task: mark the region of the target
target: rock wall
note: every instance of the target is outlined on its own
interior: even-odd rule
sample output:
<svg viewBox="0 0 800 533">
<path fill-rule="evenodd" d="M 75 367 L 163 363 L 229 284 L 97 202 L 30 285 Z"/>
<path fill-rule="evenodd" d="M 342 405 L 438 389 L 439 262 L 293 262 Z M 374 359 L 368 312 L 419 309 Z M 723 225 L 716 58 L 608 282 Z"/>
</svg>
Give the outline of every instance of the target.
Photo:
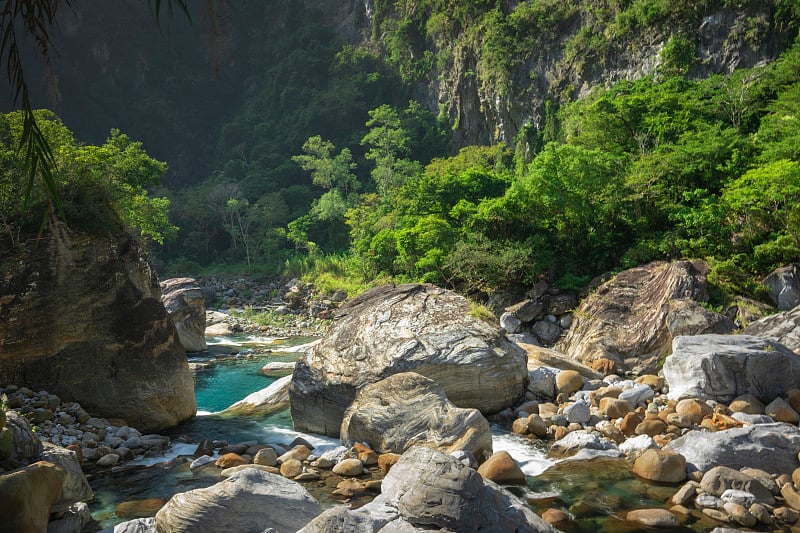
<svg viewBox="0 0 800 533">
<path fill-rule="evenodd" d="M 128 235 L 94 236 L 70 232 L 63 224 L 55 223 L 38 243 L 31 242 L 21 250 L 0 260 L 0 382 L 23 384 L 35 390 L 45 389 L 56 394 L 66 401 L 77 401 L 91 413 L 110 418 L 119 418 L 145 431 L 154 431 L 175 425 L 196 413 L 193 379 L 174 326 L 161 302 L 158 281 L 137 243 Z"/>
</svg>

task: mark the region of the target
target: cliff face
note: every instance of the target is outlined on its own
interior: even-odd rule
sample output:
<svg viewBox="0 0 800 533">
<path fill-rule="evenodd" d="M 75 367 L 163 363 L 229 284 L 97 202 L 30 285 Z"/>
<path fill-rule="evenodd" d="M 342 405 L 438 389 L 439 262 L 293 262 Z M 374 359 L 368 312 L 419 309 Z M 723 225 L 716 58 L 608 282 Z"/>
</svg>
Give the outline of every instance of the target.
<svg viewBox="0 0 800 533">
<path fill-rule="evenodd" d="M 22 250 L 0 259 L 0 381 L 51 391 L 66 401 L 77 401 L 91 413 L 106 417 L 118 417 L 143 431 L 154 431 L 175 425 L 196 413 L 193 380 L 174 326 L 161 302 L 158 281 L 136 242 L 126 235 L 94 236 L 71 232 L 57 222 L 38 244 L 31 243 Z"/>
<path fill-rule="evenodd" d="M 457 145 L 503 143 L 514 144 L 527 127 L 544 128 L 544 100 L 564 102 L 587 94 L 595 86 L 667 73 L 677 62 L 692 79 L 730 73 L 739 68 L 748 68 L 777 57 L 795 32 L 779 12 L 778 2 L 746 1 L 730 6 L 731 2 L 711 1 L 674 7 L 650 6 L 654 12 L 634 13 L 633 4 L 606 2 L 543 1 L 535 2 L 506 1 L 492 23 L 477 6 L 464 20 L 453 20 L 445 10 L 432 15 L 422 4 L 382 0 L 328 0 L 328 14 L 341 16 L 330 20 L 337 27 L 351 29 L 339 34 L 356 41 L 373 36 L 371 45 L 381 48 L 404 37 L 399 33 L 389 34 L 385 28 L 416 25 L 424 30 L 406 44 L 410 63 L 429 53 L 436 58 L 430 71 L 418 82 L 416 98 L 433 111 L 446 112 L 452 124 Z M 449 9 L 461 14 L 469 10 L 466 2 Z M 353 31 L 353 21 L 365 23 L 367 30 Z M 396 48 L 394 54 L 404 53 Z M 312 4 L 326 4 L 318 0 Z"/>
</svg>

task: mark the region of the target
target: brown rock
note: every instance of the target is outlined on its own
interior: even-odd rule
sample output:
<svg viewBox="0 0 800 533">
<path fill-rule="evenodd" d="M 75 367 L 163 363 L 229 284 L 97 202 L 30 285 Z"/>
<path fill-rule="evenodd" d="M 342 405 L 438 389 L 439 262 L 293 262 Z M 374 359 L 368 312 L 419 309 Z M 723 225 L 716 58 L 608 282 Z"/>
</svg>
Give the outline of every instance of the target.
<svg viewBox="0 0 800 533">
<path fill-rule="evenodd" d="M 520 435 L 524 435 L 529 433 L 529 422 L 528 418 L 517 418 L 512 424 L 512 429 L 511 427 L 512 432 Z"/>
<path fill-rule="evenodd" d="M 590 362 L 590 367 L 604 376 L 608 376 L 617 372 L 617 365 L 615 361 L 611 359 L 603 357 L 601 357 L 594 360 Z"/>
<path fill-rule="evenodd" d="M 781 522 L 789 524 L 793 524 L 797 522 L 800 515 L 796 510 L 790 508 L 785 506 L 782 506 L 775 509 L 773 513 L 776 519 L 777 519 Z"/>
<path fill-rule="evenodd" d="M 693 424 L 700 424 L 704 418 L 710 417 L 713 413 L 713 411 L 709 405 L 704 401 L 697 399 L 683 399 L 678 402 L 675 407 L 675 412 L 679 415 L 686 418 Z"/>
<path fill-rule="evenodd" d="M 794 410 L 800 412 L 800 389 L 795 389 L 790 390 L 786 392 L 787 400 Z"/>
<path fill-rule="evenodd" d="M 666 509 L 638 509 L 627 513 L 625 517 L 627 521 L 649 527 L 665 528 L 676 527 L 680 525 L 676 516 Z"/>
<path fill-rule="evenodd" d="M 605 398 L 618 398 L 622 391 L 621 387 L 610 386 L 606 387 L 602 387 L 590 392 L 589 393 L 589 399 L 592 405 L 599 406 L 600 401 Z"/>
<path fill-rule="evenodd" d="M 378 456 L 378 466 L 384 473 L 388 473 L 392 466 L 400 459 L 401 455 L 394 453 L 385 453 Z"/>
<path fill-rule="evenodd" d="M 46 531 L 51 507 L 60 499 L 65 472 L 59 467 L 51 463 L 40 461 L 0 476 L 0 514 L 3 530 L 18 533 L 38 533 Z"/>
<path fill-rule="evenodd" d="M 571 395 L 580 390 L 583 386 L 583 378 L 576 370 L 561 370 L 556 376 L 556 390 L 558 394 L 564 394 Z"/>
<path fill-rule="evenodd" d="M 484 477 L 499 484 L 512 485 L 526 485 L 527 481 L 525 475 L 516 462 L 506 451 L 501 451 L 495 453 L 485 462 L 478 468 L 478 473 Z"/>
<path fill-rule="evenodd" d="M 631 412 L 625 415 L 621 423 L 620 428 L 623 434 L 630 437 L 631 436 L 636 435 L 636 427 L 643 421 L 642 417 L 638 414 L 634 412 Z"/>
<path fill-rule="evenodd" d="M 300 460 L 296 459 L 289 459 L 280 464 L 280 474 L 288 479 L 292 479 L 300 475 L 303 471 L 303 464 Z"/>
<path fill-rule="evenodd" d="M 795 510 L 800 511 L 800 494 L 797 489 L 794 488 L 793 484 L 789 483 L 785 483 L 781 488 L 781 495 L 784 499 L 786 503 L 790 507 Z"/>
<path fill-rule="evenodd" d="M 301 444 L 294 447 L 278 457 L 278 462 L 284 462 L 288 460 L 295 459 L 301 461 L 306 461 L 311 454 L 311 450 L 306 446 Z"/>
<path fill-rule="evenodd" d="M 667 427 L 665 423 L 659 419 L 653 419 L 645 420 L 636 427 L 635 432 L 638 435 L 646 434 L 652 437 L 666 432 Z"/>
<path fill-rule="evenodd" d="M 115 509 L 115 514 L 121 518 L 131 519 L 153 517 L 161 507 L 165 506 L 166 500 L 159 498 L 149 498 L 149 499 L 125 501 L 119 504 Z"/>
<path fill-rule="evenodd" d="M 646 374 L 638 377 L 635 380 L 636 383 L 645 384 L 649 386 L 656 391 L 661 391 L 667 383 L 664 378 L 660 376 L 651 374 Z"/>
<path fill-rule="evenodd" d="M 686 459 L 680 454 L 666 450 L 656 450 L 650 449 L 637 458 L 633 467 L 633 473 L 647 480 L 668 483 L 677 483 L 683 481 L 686 476 Z"/>
<path fill-rule="evenodd" d="M 567 428 L 560 426 L 555 426 L 554 430 L 553 431 L 553 439 L 556 441 L 560 440 L 564 437 L 570 432 Z"/>
<path fill-rule="evenodd" d="M 553 525 L 562 524 L 570 520 L 568 513 L 560 509 L 552 508 L 548 508 L 542 513 L 541 517 L 547 522 Z"/>
<path fill-rule="evenodd" d="M 351 459 L 345 459 L 336 464 L 332 469 L 333 473 L 343 476 L 360 476 L 363 472 L 363 463 L 357 459 L 349 458 Z"/>
<path fill-rule="evenodd" d="M 78 444 L 71 444 L 67 446 L 66 445 L 66 449 L 75 452 L 78 463 L 81 464 L 83 463 L 83 454 L 81 446 Z"/>
<path fill-rule="evenodd" d="M 606 416 L 611 419 L 621 418 L 626 416 L 628 413 L 632 412 L 633 408 L 627 400 L 621 400 L 617 398 L 607 397 L 600 400 L 599 407 L 600 411 Z"/>
<path fill-rule="evenodd" d="M 229 453 L 221 456 L 215 461 L 215 466 L 223 469 L 241 465 L 248 463 L 244 458 L 237 454 L 233 453 Z"/>
<path fill-rule="evenodd" d="M 548 435 L 548 425 L 538 414 L 533 414 L 528 417 L 528 428 L 529 432 L 539 438 L 546 438 Z"/>
<path fill-rule="evenodd" d="M 777 398 L 764 407 L 764 413 L 778 422 L 784 422 L 796 425 L 800 422 L 800 414 L 792 408 L 790 404 L 781 398 Z"/>
<path fill-rule="evenodd" d="M 748 414 L 764 414 L 764 406 L 759 399 L 751 394 L 745 394 L 736 398 L 730 403 L 729 408 L 732 412 L 740 412 Z"/>
</svg>

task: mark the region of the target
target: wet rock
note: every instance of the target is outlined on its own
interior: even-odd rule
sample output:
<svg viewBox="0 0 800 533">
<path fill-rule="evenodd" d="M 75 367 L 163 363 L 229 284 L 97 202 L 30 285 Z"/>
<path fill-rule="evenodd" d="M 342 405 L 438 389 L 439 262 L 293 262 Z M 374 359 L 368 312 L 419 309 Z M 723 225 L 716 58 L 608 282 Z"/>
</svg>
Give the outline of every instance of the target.
<svg viewBox="0 0 800 533">
<path fill-rule="evenodd" d="M 627 521 L 637 524 L 649 527 L 664 528 L 675 527 L 679 526 L 679 522 L 676 516 L 666 509 L 638 509 L 633 511 L 629 511 L 625 517 Z"/>
<path fill-rule="evenodd" d="M 634 474 L 651 481 L 670 483 L 677 483 L 683 481 L 686 476 L 686 461 L 684 457 L 677 453 L 666 450 L 655 450 L 651 449 L 646 451 L 640 456 L 636 460 L 633 467 Z"/>
<path fill-rule="evenodd" d="M 524 473 L 508 452 L 504 451 L 500 451 L 495 453 L 480 466 L 477 470 L 484 478 L 503 485 L 526 485 L 527 481 Z"/>
<path fill-rule="evenodd" d="M 615 443 L 608 439 L 583 431 L 575 431 L 568 434 L 553 444 L 550 449 L 549 455 L 554 458 L 564 458 L 573 456 L 582 450 L 599 450 L 603 451 L 608 450 L 619 451 Z"/>
<path fill-rule="evenodd" d="M 115 509 L 115 514 L 121 518 L 131 519 L 152 517 L 166 504 L 166 500 L 159 498 L 149 498 L 140 500 L 131 500 L 120 503 Z"/>
</svg>

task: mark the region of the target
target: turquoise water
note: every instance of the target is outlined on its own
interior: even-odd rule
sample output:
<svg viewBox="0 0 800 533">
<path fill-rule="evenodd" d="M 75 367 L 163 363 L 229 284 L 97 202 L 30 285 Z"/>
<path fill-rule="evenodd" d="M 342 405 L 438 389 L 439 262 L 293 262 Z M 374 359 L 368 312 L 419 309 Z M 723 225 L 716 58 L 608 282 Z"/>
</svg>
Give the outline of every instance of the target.
<svg viewBox="0 0 800 533">
<path fill-rule="evenodd" d="M 210 367 L 196 370 L 195 391 L 199 412 L 214 412 L 223 410 L 235 402 L 258 390 L 268 387 L 275 379 L 264 376 L 258 372 L 267 362 L 274 359 L 266 357 L 256 357 L 249 359 L 233 359 L 219 362 Z"/>
</svg>

